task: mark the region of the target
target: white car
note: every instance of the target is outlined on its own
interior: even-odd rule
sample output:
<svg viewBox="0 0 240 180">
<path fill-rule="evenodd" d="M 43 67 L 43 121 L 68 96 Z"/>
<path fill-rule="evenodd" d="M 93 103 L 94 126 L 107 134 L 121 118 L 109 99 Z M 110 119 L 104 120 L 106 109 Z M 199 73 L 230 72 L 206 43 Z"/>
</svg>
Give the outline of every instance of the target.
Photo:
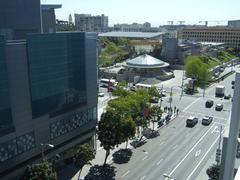
<svg viewBox="0 0 240 180">
<path fill-rule="evenodd" d="M 104 97 L 104 93 L 103 92 L 99 92 L 98 95 L 100 97 Z"/>
</svg>

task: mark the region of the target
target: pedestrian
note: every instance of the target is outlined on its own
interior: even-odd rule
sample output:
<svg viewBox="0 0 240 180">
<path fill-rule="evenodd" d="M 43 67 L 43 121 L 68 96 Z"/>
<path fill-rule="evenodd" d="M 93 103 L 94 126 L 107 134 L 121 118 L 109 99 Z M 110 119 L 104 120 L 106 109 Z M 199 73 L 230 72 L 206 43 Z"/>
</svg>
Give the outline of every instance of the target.
<svg viewBox="0 0 240 180">
<path fill-rule="evenodd" d="M 179 112 L 179 111 L 178 107 L 177 110 L 177 116 Z"/>
<path fill-rule="evenodd" d="M 174 106 L 174 114 L 176 111 L 176 106 Z"/>
</svg>

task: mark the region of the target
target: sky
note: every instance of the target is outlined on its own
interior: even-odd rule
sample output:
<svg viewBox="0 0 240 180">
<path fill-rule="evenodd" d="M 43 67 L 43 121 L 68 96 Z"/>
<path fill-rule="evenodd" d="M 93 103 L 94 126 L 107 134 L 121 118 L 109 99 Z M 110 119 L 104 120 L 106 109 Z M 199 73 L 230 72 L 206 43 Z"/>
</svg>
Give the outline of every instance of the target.
<svg viewBox="0 0 240 180">
<path fill-rule="evenodd" d="M 135 22 L 139 23 L 150 22 L 152 26 L 157 26 L 169 23 L 166 21 L 174 21 L 174 24 L 179 24 L 178 20 L 179 21 L 185 21 L 185 24 L 205 24 L 198 21 L 213 21 L 209 23 L 217 25 L 226 24 L 226 20 L 233 20 L 240 19 L 240 0 L 41 0 L 41 4 L 62 4 L 62 9 L 56 9 L 56 19 L 67 20 L 70 13 L 71 13 L 74 20 L 74 13 L 81 14 L 86 14 L 99 15 L 104 14 L 108 16 L 109 22 L 109 26 L 119 23 L 131 23 Z"/>
</svg>

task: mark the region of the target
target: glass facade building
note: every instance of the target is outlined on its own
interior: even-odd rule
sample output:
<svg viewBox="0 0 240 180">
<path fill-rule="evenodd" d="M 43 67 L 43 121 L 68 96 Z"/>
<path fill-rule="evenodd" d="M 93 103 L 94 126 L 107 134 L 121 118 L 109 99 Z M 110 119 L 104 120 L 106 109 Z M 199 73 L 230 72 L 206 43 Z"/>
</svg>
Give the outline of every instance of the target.
<svg viewBox="0 0 240 180">
<path fill-rule="evenodd" d="M 29 69 L 30 86 L 32 109 L 32 114 L 33 118 L 48 114 L 52 116 L 63 113 L 74 108 L 83 106 L 87 104 L 86 85 L 85 46 L 85 33 L 55 33 L 53 34 L 36 34 L 28 35 L 27 40 L 28 61 Z"/>
<path fill-rule="evenodd" d="M 4 131 L 8 129 L 13 127 L 13 125 L 11 109 L 9 96 L 8 79 L 7 68 L 6 64 L 5 51 L 5 41 L 4 36 L 0 36 L 0 134 Z"/>
</svg>

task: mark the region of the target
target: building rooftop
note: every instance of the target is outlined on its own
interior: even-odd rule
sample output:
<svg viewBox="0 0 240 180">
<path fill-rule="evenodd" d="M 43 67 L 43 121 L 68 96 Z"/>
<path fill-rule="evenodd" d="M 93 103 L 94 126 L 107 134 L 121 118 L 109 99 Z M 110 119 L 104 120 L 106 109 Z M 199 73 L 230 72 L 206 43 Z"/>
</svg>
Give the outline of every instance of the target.
<svg viewBox="0 0 240 180">
<path fill-rule="evenodd" d="M 57 9 L 62 8 L 62 5 L 60 4 L 42 4 L 41 7 L 42 10 L 46 10 Z"/>
<path fill-rule="evenodd" d="M 142 54 L 144 55 L 141 55 L 135 58 L 128 60 L 127 60 L 126 64 L 128 67 L 139 68 L 158 68 L 165 67 L 169 66 L 169 64 L 163 61 L 146 54 Z"/>
<path fill-rule="evenodd" d="M 141 32 L 118 32 L 114 31 L 112 32 L 102 33 L 97 36 L 102 37 L 121 37 L 132 38 L 136 38 L 149 39 L 159 37 L 164 34 L 166 33 L 162 32 L 153 33 Z"/>
</svg>

